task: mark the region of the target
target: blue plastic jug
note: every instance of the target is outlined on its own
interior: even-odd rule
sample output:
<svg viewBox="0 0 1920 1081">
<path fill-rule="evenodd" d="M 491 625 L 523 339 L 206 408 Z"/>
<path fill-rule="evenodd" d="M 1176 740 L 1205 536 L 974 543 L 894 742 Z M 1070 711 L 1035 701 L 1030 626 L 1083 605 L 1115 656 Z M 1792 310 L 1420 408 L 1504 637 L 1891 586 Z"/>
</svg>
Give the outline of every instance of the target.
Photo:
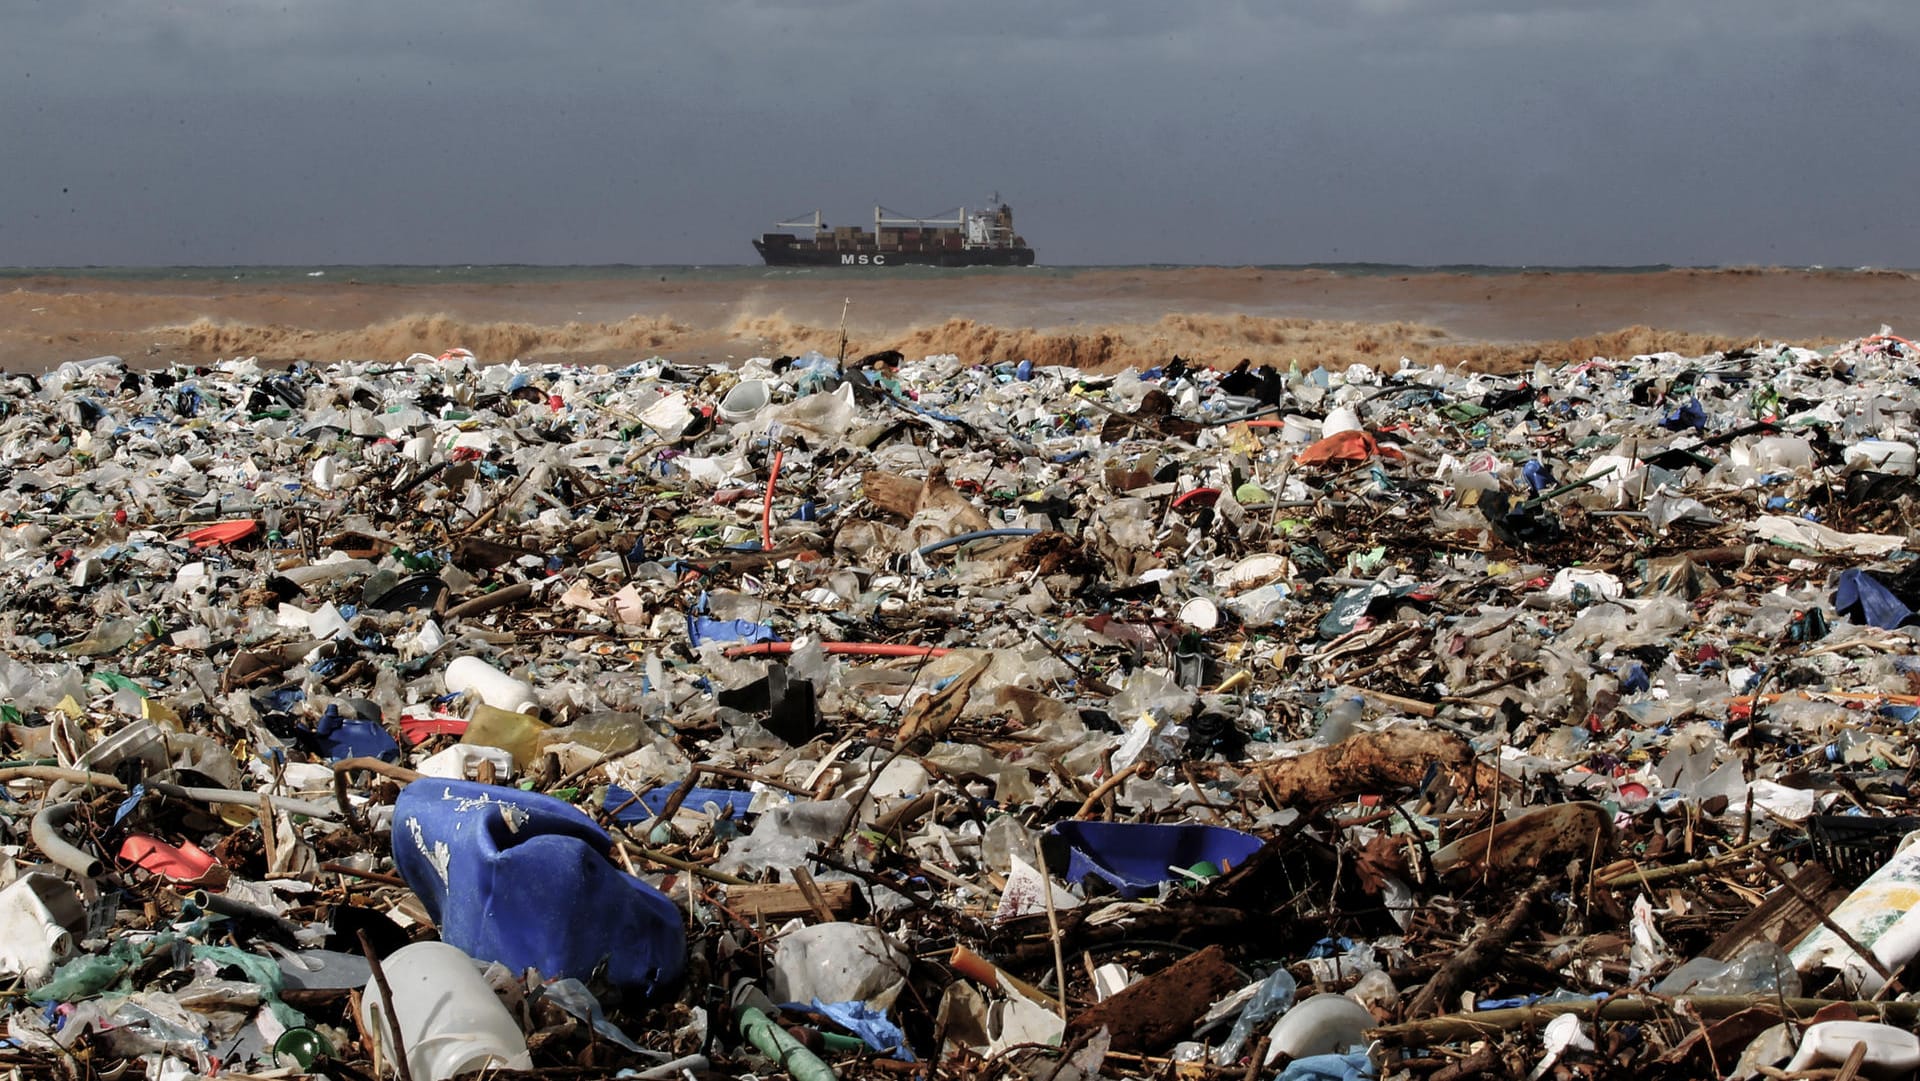
<svg viewBox="0 0 1920 1081">
<path fill-rule="evenodd" d="M 392 839 L 396 867 L 439 927 L 442 940 L 481 960 L 497 961 L 517 971 L 532 967 L 548 978 L 590 978 L 604 965 L 607 982 L 648 995 L 677 980 L 685 968 L 685 934 L 680 911 L 666 895 L 609 863 L 610 837 L 575 807 L 549 796 L 460 780 L 425 778 L 404 787 L 396 803 Z"/>
</svg>

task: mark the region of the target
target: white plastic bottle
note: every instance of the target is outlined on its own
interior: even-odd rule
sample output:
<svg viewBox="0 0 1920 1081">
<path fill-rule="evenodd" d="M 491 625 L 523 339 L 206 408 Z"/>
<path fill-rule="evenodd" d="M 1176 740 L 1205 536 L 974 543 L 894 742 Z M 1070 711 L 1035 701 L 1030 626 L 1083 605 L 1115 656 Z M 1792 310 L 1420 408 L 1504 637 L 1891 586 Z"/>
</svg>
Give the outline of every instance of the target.
<svg viewBox="0 0 1920 1081">
<path fill-rule="evenodd" d="M 539 705 L 532 686 L 503 672 L 484 661 L 472 656 L 458 656 L 449 663 L 443 677 L 448 692 L 476 697 L 482 702 L 497 709 L 515 713 L 534 714 L 539 710 Z"/>
<path fill-rule="evenodd" d="M 1798 1075 L 1822 1065 L 1840 1065 L 1848 1059 L 1856 1045 L 1865 1044 L 1867 1049 L 1861 1074 L 1867 1077 L 1911 1076 L 1920 1066 L 1920 1037 L 1890 1024 L 1861 1021 L 1834 1021 L 1814 1024 L 1806 1029 L 1800 1047 L 1787 1068 L 1788 1073 Z"/>
<path fill-rule="evenodd" d="M 478 971 L 473 960 L 459 948 L 440 942 L 420 942 L 403 947 L 386 958 L 382 966 L 393 994 L 407 1060 L 414 1081 L 442 1081 L 465 1072 L 490 1069 L 531 1070 L 531 1059 L 518 1024 Z M 393 1037 L 376 979 L 363 990 L 362 1022 L 389 1062 L 393 1059 Z"/>
</svg>

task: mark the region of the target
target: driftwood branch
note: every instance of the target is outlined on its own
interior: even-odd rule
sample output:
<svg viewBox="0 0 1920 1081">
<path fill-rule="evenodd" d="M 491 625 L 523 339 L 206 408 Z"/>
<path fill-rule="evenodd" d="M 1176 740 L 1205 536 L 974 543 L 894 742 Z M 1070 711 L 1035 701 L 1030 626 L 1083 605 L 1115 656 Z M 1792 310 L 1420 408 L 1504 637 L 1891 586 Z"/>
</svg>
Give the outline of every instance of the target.
<svg viewBox="0 0 1920 1081">
<path fill-rule="evenodd" d="M 1473 939 L 1466 948 L 1454 954 L 1424 986 L 1409 1006 L 1408 1017 L 1422 1017 L 1442 1010 L 1460 988 L 1495 965 L 1522 928 L 1530 920 L 1534 907 L 1549 894 L 1553 879 L 1537 878 L 1502 918 Z"/>
</svg>

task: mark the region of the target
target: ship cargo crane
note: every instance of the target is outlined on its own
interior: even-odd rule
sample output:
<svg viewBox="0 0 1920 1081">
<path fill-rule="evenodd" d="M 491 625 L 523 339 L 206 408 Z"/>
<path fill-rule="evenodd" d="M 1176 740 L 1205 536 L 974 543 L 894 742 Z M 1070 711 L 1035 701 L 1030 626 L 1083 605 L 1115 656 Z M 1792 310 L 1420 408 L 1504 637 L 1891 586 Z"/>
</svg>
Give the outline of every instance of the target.
<svg viewBox="0 0 1920 1081">
<path fill-rule="evenodd" d="M 816 209 L 809 218 L 798 218 L 775 223 L 775 229 L 810 229 L 816 233 L 825 231 L 827 226 L 823 219 L 822 212 Z"/>
</svg>

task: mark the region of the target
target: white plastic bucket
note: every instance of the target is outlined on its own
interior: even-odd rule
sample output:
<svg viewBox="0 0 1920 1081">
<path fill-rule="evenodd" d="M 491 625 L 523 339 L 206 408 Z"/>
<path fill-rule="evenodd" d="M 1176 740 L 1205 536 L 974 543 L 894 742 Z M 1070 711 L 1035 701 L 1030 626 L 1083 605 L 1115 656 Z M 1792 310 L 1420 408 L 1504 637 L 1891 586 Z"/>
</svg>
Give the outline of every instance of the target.
<svg viewBox="0 0 1920 1081">
<path fill-rule="evenodd" d="M 768 383 L 761 379 L 747 379 L 736 384 L 723 398 L 718 409 L 719 417 L 728 423 L 737 423 L 751 418 L 771 402 L 771 392 Z"/>
<path fill-rule="evenodd" d="M 1362 423 L 1356 411 L 1349 407 L 1339 407 L 1330 411 L 1322 425 L 1321 434 L 1323 438 L 1349 432 L 1362 430 Z"/>
<path fill-rule="evenodd" d="M 1295 414 L 1289 414 L 1282 419 L 1281 437 L 1286 442 L 1303 444 L 1311 442 L 1318 438 L 1321 429 L 1319 423 L 1309 418 Z"/>
</svg>

